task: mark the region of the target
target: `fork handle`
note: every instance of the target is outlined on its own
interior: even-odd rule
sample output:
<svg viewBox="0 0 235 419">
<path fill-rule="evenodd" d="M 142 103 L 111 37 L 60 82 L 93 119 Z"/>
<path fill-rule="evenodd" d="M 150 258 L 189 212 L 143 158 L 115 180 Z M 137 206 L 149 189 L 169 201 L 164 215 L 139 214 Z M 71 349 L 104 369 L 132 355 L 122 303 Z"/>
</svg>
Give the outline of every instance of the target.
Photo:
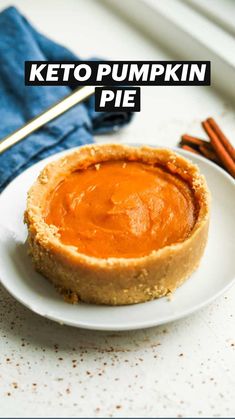
<svg viewBox="0 0 235 419">
<path fill-rule="evenodd" d="M 84 101 L 94 93 L 95 89 L 93 86 L 85 86 L 78 89 L 58 102 L 47 109 L 40 114 L 29 121 L 24 125 L 20 128 L 16 130 L 1 140 L 0 145 L 0 154 L 2 153 L 31 134 L 38 129 L 54 119 L 58 117 L 70 109 L 74 106 Z"/>
</svg>

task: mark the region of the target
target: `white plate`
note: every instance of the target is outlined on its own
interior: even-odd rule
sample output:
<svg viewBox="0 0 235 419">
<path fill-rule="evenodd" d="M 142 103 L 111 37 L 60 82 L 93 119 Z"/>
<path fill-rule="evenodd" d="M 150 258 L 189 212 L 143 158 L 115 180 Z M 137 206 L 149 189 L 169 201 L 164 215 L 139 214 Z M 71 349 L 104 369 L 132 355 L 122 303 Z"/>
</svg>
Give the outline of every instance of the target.
<svg viewBox="0 0 235 419">
<path fill-rule="evenodd" d="M 181 318 L 194 312 L 209 303 L 229 288 L 232 284 L 235 277 L 235 181 L 220 168 L 205 159 L 184 151 L 177 149 L 177 152 L 189 158 L 198 165 L 205 176 L 212 194 L 212 211 L 209 238 L 204 257 L 198 269 L 185 284 L 176 291 L 171 301 L 165 298 L 137 305 L 114 307 L 83 304 L 73 305 L 66 303 L 47 280 L 33 270 L 30 258 L 27 254 L 25 242 L 27 233 L 23 220 L 27 191 L 40 171 L 48 162 L 53 160 L 66 153 L 60 153 L 36 164 L 17 177 L 4 191 L 0 197 L 0 276 L 2 284 L 17 300 L 38 314 L 61 323 L 83 328 L 101 330 L 129 330 L 149 327 L 166 323 Z"/>
</svg>

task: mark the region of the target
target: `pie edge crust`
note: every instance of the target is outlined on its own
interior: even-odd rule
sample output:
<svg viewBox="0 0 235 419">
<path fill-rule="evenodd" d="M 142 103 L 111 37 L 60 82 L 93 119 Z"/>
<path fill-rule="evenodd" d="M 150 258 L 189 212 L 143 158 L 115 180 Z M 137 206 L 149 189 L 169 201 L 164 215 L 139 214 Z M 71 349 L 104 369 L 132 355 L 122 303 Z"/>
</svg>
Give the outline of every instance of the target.
<svg viewBox="0 0 235 419">
<path fill-rule="evenodd" d="M 161 297 L 175 291 L 193 272 L 198 267 L 206 245 L 208 233 L 210 208 L 210 194 L 204 176 L 200 174 L 199 169 L 187 159 L 168 149 L 159 149 L 146 146 L 140 147 L 125 146 L 118 144 L 101 144 L 80 147 L 79 149 L 47 165 L 42 171 L 28 193 L 26 209 L 24 219 L 28 229 L 27 243 L 36 270 L 49 279 L 64 296 L 67 301 L 74 303 L 80 301 L 97 304 L 119 305 L 139 303 Z M 186 177 L 195 193 L 195 197 L 199 204 L 199 214 L 195 225 L 189 237 L 184 241 L 164 247 L 143 257 L 133 258 L 114 258 L 100 259 L 79 253 L 73 246 L 67 246 L 60 242 L 56 226 L 49 226 L 44 222 L 41 209 L 49 190 L 73 170 L 86 168 L 91 165 L 105 161 L 125 159 L 163 165 L 171 172 L 179 171 L 181 176 Z"/>
</svg>

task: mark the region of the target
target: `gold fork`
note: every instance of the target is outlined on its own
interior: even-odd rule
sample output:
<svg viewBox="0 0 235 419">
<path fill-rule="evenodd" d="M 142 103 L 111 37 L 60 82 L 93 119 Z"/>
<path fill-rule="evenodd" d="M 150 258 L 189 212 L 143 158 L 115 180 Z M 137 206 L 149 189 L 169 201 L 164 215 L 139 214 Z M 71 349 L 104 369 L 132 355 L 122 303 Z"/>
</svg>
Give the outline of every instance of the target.
<svg viewBox="0 0 235 419">
<path fill-rule="evenodd" d="M 38 129 L 54 119 L 58 117 L 70 109 L 74 106 L 84 101 L 94 93 L 95 89 L 93 86 L 85 86 L 76 90 L 71 94 L 67 96 L 38 115 L 29 121 L 20 128 L 16 130 L 12 133 L 7 136 L 0 141 L 0 154 L 2 153 L 31 134 Z"/>
</svg>

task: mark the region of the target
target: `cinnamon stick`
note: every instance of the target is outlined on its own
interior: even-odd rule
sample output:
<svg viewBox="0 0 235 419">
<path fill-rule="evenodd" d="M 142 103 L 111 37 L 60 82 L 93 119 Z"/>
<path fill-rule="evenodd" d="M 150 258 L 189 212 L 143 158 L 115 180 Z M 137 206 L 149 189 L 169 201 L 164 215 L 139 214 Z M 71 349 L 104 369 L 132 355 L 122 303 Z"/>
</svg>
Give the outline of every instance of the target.
<svg viewBox="0 0 235 419">
<path fill-rule="evenodd" d="M 212 148 L 210 149 L 207 147 L 203 145 L 202 144 L 199 148 L 200 152 L 204 155 L 203 156 L 212 161 L 216 163 L 221 166 L 222 166 L 222 162 L 221 162 Z"/>
<path fill-rule="evenodd" d="M 195 154 L 200 155 L 202 154 L 195 149 L 194 148 L 187 145 L 182 145 L 181 148 L 187 151 L 189 151 Z"/>
<path fill-rule="evenodd" d="M 230 155 L 235 162 L 235 149 L 223 132 L 222 132 L 220 128 L 213 118 L 212 119 L 211 117 L 207 119 L 207 121 L 212 129 L 215 133 L 224 147 Z"/>
<path fill-rule="evenodd" d="M 181 138 L 181 144 L 186 145 L 184 144 L 191 146 L 196 146 L 197 148 L 205 145 L 210 147 L 211 148 L 209 141 L 203 140 L 199 138 L 192 136 L 191 136 L 187 134 L 183 134 Z"/>
<path fill-rule="evenodd" d="M 230 155 L 222 142 L 220 137 L 218 137 L 214 130 L 212 128 L 208 120 L 202 122 L 203 127 L 207 133 L 210 139 L 211 144 L 216 154 L 222 162 L 224 166 L 231 175 L 235 178 L 235 163 L 233 159 Z"/>
</svg>

